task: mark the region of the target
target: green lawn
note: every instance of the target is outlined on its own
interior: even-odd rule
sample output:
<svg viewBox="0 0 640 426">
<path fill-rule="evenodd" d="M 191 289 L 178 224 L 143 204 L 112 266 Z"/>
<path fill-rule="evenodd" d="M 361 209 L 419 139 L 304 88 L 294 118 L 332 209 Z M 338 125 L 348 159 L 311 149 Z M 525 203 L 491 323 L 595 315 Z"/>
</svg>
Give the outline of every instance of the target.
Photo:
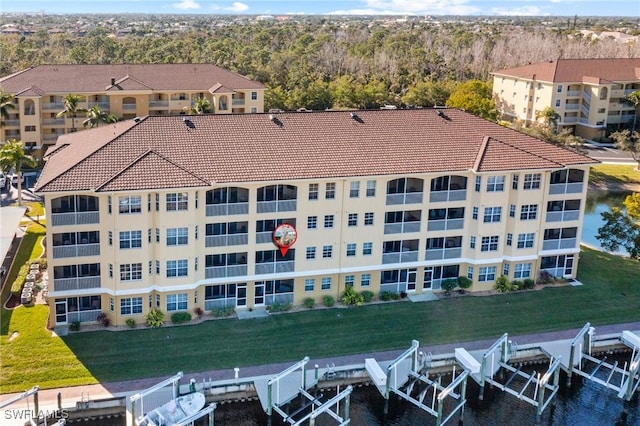
<svg viewBox="0 0 640 426">
<path fill-rule="evenodd" d="M 210 321 L 195 325 L 114 332 L 103 331 L 72 334 L 63 338 L 52 338 L 42 325 L 46 316 L 46 307 L 18 308 L 11 317 L 10 331 L 19 330 L 19 338 L 7 343 L 7 335 L 0 336 L 2 363 L 0 378 L 0 391 L 4 393 L 26 389 L 37 383 L 42 388 L 170 375 L 178 371 L 190 372 L 298 360 L 307 355 L 313 358 L 374 351 L 406 348 L 414 338 L 424 345 L 498 337 L 506 331 L 512 335 L 580 327 L 588 321 L 595 325 L 634 321 L 640 321 L 640 262 L 609 255 L 588 249 L 582 249 L 578 278 L 586 285 L 579 287 L 561 287 L 489 297 L 462 297 L 445 299 L 437 302 L 411 303 L 406 301 L 344 309 L 316 309 L 252 320 L 229 319 Z"/>
<path fill-rule="evenodd" d="M 597 185 L 599 184 L 612 183 L 616 184 L 635 183 L 640 183 L 640 171 L 638 171 L 635 165 L 605 164 L 599 164 L 591 168 L 589 179 L 589 182 Z"/>
</svg>

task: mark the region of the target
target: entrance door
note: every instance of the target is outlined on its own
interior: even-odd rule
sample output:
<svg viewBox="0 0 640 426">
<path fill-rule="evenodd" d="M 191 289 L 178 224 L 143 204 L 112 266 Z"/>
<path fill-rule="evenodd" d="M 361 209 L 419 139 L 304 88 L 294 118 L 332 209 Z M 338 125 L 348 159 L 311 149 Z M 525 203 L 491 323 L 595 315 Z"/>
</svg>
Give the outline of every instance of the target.
<svg viewBox="0 0 640 426">
<path fill-rule="evenodd" d="M 254 291 L 255 292 L 254 297 L 254 306 L 263 306 L 265 302 L 265 284 L 263 283 L 261 284 L 255 284 Z"/>
<path fill-rule="evenodd" d="M 565 259 L 564 270 L 564 276 L 568 277 L 572 275 L 573 271 L 573 267 L 574 257 L 573 255 L 567 255 Z"/>
<path fill-rule="evenodd" d="M 236 307 L 246 307 L 247 303 L 247 293 L 246 284 L 241 284 L 243 285 L 238 284 L 236 290 Z"/>
<path fill-rule="evenodd" d="M 407 279 L 407 292 L 415 292 L 416 288 L 416 277 L 417 273 L 416 269 L 410 269 L 408 270 Z"/>
<path fill-rule="evenodd" d="M 57 299 L 55 303 L 56 325 L 65 324 L 67 323 L 67 308 L 66 299 Z"/>
<path fill-rule="evenodd" d="M 424 274 L 423 289 L 430 289 L 432 288 L 433 274 L 433 269 L 429 267 L 428 267 L 424 269 Z"/>
</svg>

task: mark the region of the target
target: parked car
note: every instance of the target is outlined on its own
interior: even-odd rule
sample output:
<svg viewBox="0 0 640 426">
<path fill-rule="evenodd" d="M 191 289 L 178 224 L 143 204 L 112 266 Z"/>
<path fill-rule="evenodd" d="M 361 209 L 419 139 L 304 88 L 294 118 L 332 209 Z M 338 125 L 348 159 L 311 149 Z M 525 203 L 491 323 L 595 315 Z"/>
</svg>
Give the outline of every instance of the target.
<svg viewBox="0 0 640 426">
<path fill-rule="evenodd" d="M 3 190 L 8 186 L 10 182 L 6 175 L 4 173 L 0 172 L 0 189 Z"/>
</svg>

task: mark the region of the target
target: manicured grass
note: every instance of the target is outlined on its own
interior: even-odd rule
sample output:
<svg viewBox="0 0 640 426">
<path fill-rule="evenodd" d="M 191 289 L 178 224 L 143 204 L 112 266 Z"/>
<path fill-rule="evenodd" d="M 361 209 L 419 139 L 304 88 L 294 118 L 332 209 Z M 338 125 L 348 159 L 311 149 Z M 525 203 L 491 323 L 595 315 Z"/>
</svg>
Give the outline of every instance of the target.
<svg viewBox="0 0 640 426">
<path fill-rule="evenodd" d="M 580 287 L 561 287 L 488 297 L 457 297 L 434 302 L 415 303 L 403 302 L 369 305 L 356 308 L 307 310 L 252 320 L 229 319 L 210 321 L 195 325 L 114 332 L 103 331 L 72 334 L 63 338 L 50 338 L 42 326 L 28 327 L 37 330 L 7 344 L 7 336 L 1 336 L 3 365 L 0 377 L 1 392 L 24 390 L 35 384 L 41 388 L 172 375 L 177 371 L 192 372 L 277 362 L 296 361 L 307 355 L 313 358 L 406 348 L 414 338 L 424 345 L 498 337 L 506 331 L 512 335 L 580 327 L 587 322 L 597 325 L 640 320 L 640 262 L 622 258 L 583 248 L 581 255 L 579 278 L 585 285 Z M 22 312 L 12 315 L 10 330 L 24 328 Z M 38 307 L 32 309 L 31 322 L 43 324 L 45 315 Z M 51 349 L 37 352 L 36 362 L 28 362 L 35 346 L 46 346 Z"/>
<path fill-rule="evenodd" d="M 29 202 L 24 205 L 28 208 L 26 214 L 27 216 L 32 217 L 44 216 L 45 212 L 43 204 L 39 202 Z"/>
<path fill-rule="evenodd" d="M 638 171 L 635 165 L 603 164 L 599 164 L 591 168 L 589 179 L 589 182 L 595 184 L 601 184 L 612 183 L 616 184 L 635 183 L 640 183 L 640 171 Z"/>
</svg>

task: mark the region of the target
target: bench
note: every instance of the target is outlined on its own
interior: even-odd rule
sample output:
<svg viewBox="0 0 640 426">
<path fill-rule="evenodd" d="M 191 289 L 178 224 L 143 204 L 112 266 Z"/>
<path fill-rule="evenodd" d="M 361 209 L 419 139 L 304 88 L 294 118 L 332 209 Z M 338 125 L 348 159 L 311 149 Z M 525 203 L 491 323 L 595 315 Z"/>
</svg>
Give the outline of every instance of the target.
<svg viewBox="0 0 640 426">
<path fill-rule="evenodd" d="M 365 368 L 374 384 L 379 387 L 386 385 L 387 376 L 375 359 L 371 358 L 367 358 L 365 361 Z"/>
<path fill-rule="evenodd" d="M 467 351 L 463 348 L 456 348 L 454 352 L 456 359 L 461 366 L 466 370 L 473 374 L 479 373 L 481 368 L 481 364 Z"/>
</svg>

